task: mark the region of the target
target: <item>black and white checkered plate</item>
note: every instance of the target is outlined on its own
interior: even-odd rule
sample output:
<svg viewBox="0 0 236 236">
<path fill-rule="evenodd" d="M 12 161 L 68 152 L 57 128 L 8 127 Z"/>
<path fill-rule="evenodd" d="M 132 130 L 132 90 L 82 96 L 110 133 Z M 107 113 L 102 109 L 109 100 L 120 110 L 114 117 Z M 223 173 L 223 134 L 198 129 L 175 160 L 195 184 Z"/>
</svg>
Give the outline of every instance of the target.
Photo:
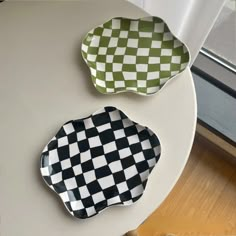
<svg viewBox="0 0 236 236">
<path fill-rule="evenodd" d="M 70 121 L 63 125 L 55 136 L 52 138 L 44 149 L 41 158 L 41 173 L 48 186 L 58 194 L 61 198 L 69 212 L 77 218 L 87 218 L 97 214 L 109 206 L 117 204 L 124 205 L 130 205 L 139 199 L 142 195 L 145 188 L 148 177 L 153 168 L 159 159 L 160 155 L 160 144 L 156 135 L 148 128 L 140 125 L 132 121 L 121 111 L 113 107 L 105 107 L 86 118 Z"/>
</svg>

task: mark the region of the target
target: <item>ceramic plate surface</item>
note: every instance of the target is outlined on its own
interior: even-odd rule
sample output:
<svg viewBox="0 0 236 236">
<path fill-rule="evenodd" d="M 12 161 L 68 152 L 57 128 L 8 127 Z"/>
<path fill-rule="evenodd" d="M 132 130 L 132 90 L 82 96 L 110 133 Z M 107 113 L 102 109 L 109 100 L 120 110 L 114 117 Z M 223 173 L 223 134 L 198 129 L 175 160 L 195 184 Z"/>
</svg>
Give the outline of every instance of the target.
<svg viewBox="0 0 236 236">
<path fill-rule="evenodd" d="M 102 93 L 115 93 L 129 91 L 144 95 L 150 95 L 156 93 L 168 80 L 184 70 L 188 65 L 190 58 L 189 53 L 185 45 L 174 36 L 170 31 L 168 27 L 162 19 L 155 17 L 148 17 L 139 19 L 115 18 L 92 30 L 87 34 L 82 43 L 82 56 L 90 69 L 93 83 L 97 90 Z"/>
<path fill-rule="evenodd" d="M 138 124 L 129 119 L 123 112 L 113 107 L 106 107 L 88 117 L 83 119 L 70 121 L 63 125 L 58 132 L 49 142 L 44 149 L 41 156 L 41 165 L 40 170 L 43 178 L 49 187 L 57 193 L 64 203 L 68 211 L 74 216 L 78 218 L 87 218 L 95 215 L 111 205 L 130 205 L 139 199 L 142 195 L 145 188 L 148 177 L 160 156 L 160 144 L 156 135 L 148 128 Z"/>
</svg>

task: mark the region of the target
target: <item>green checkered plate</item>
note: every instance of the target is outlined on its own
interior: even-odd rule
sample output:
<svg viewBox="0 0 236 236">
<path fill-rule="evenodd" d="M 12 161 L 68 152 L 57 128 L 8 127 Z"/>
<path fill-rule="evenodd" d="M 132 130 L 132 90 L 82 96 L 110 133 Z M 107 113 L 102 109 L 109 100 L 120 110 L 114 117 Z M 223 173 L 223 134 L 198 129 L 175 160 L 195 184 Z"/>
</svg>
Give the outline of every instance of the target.
<svg viewBox="0 0 236 236">
<path fill-rule="evenodd" d="M 163 20 L 157 17 L 148 17 L 137 19 L 130 19 L 118 17 L 112 19 L 107 22 L 88 32 L 82 43 L 82 54 L 83 58 L 89 67 L 91 72 L 92 81 L 97 90 L 102 93 L 107 94 L 129 91 L 144 95 L 152 95 L 161 89 L 166 82 L 184 70 L 188 65 L 190 57 L 187 47 L 171 33 L 168 27 Z"/>
</svg>

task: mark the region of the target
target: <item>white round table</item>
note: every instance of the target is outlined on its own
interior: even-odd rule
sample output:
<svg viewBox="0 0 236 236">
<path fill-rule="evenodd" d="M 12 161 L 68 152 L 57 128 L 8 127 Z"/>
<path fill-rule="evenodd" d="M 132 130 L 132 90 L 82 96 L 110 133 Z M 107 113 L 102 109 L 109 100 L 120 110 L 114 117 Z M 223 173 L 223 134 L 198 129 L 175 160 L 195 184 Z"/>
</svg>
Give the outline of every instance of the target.
<svg viewBox="0 0 236 236">
<path fill-rule="evenodd" d="M 0 159 L 1 177 L 1 236 L 13 236 L 17 235 L 32 236 L 46 235 L 55 236 L 73 235 L 90 236 L 94 235 L 105 236 L 119 236 L 136 227 L 144 221 L 163 201 L 176 183 L 187 161 L 194 137 L 196 121 L 196 97 L 191 73 L 188 69 L 167 84 L 165 88 L 156 95 L 148 97 L 127 93 L 110 96 L 99 94 L 93 86 L 90 77 L 89 70 L 81 58 L 80 47 L 83 36 L 92 28 L 115 16 L 137 18 L 147 15 L 143 11 L 125 1 L 97 0 L 93 1 L 63 2 L 4 2 L 0 4 L 0 100 L 1 120 L 0 131 L 1 155 Z M 96 216 L 86 220 L 81 220 L 71 217 L 57 196 L 49 190 L 41 178 L 39 170 L 40 153 L 47 142 L 56 132 L 61 125 L 68 120 L 85 117 L 100 108 L 109 105 L 116 106 L 137 122 L 149 127 L 159 136 L 162 147 L 162 152 L 160 160 L 151 174 L 144 194 L 140 200 L 131 206 L 127 207 L 113 206 Z"/>
</svg>

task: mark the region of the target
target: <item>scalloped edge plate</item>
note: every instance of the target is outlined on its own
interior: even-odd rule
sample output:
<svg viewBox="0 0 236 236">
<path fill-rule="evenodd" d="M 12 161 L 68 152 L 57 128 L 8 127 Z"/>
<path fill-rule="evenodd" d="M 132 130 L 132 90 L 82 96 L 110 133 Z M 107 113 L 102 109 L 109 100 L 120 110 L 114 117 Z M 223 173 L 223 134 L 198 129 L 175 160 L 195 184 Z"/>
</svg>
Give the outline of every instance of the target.
<svg viewBox="0 0 236 236">
<path fill-rule="evenodd" d="M 159 139 L 150 129 L 130 120 L 123 112 L 114 107 L 105 107 L 86 118 L 77 120 L 70 121 L 64 124 L 53 138 L 49 142 L 44 149 L 41 156 L 40 170 L 43 178 L 46 183 L 53 191 L 59 195 L 67 210 L 75 217 L 85 219 L 93 216 L 99 213 L 103 210 L 113 205 L 129 205 L 137 201 L 142 195 L 145 189 L 148 177 L 154 167 L 159 160 L 161 151 Z"/>
<path fill-rule="evenodd" d="M 172 34 L 167 25 L 161 18 L 151 16 L 138 19 L 131 19 L 120 17 L 113 18 L 101 25 L 89 31 L 83 40 L 81 48 L 83 58 L 90 70 L 93 84 L 98 91 L 105 94 L 112 94 L 122 92 L 134 92 L 143 95 L 150 95 L 154 94 L 162 88 L 166 82 L 180 73 L 187 67 L 190 61 L 190 55 L 186 45 L 179 40 Z"/>
</svg>

